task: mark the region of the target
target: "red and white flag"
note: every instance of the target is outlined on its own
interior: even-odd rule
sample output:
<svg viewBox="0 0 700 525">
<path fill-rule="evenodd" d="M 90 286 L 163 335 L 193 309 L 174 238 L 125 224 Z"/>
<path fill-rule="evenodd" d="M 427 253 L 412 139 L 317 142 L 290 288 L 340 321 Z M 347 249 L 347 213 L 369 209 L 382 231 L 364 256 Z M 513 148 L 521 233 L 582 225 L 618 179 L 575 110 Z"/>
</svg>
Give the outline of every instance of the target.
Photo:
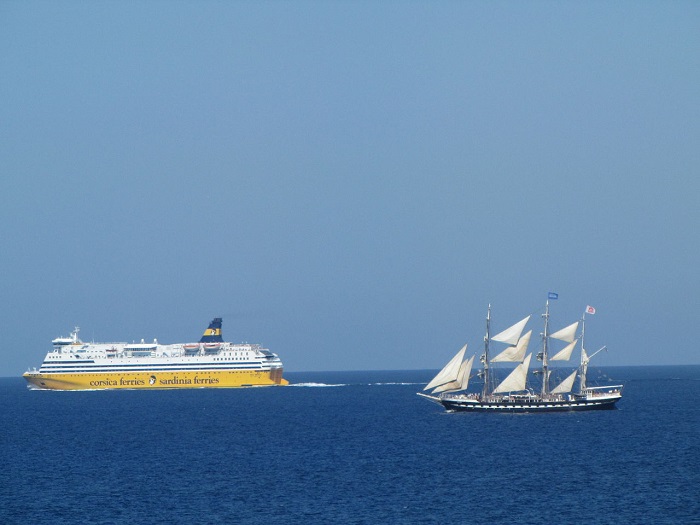
<svg viewBox="0 0 700 525">
<path fill-rule="evenodd" d="M 585 313 L 590 314 L 594 314 L 596 313 L 596 309 L 590 305 L 586 307 Z"/>
</svg>

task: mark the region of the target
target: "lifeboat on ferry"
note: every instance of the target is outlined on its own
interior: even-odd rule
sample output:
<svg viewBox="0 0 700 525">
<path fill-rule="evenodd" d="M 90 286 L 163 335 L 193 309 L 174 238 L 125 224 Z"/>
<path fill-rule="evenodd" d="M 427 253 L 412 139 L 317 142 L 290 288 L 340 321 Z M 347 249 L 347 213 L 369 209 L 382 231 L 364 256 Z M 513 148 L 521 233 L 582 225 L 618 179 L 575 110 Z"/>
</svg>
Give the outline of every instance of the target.
<svg viewBox="0 0 700 525">
<path fill-rule="evenodd" d="M 187 343 L 189 344 L 184 344 L 182 345 L 185 352 L 190 353 L 195 353 L 199 351 L 199 347 L 200 347 L 199 343 Z"/>
<path fill-rule="evenodd" d="M 204 343 L 203 345 L 206 352 L 209 353 L 217 352 L 219 351 L 221 347 L 221 343 L 215 342 L 211 343 Z"/>
</svg>

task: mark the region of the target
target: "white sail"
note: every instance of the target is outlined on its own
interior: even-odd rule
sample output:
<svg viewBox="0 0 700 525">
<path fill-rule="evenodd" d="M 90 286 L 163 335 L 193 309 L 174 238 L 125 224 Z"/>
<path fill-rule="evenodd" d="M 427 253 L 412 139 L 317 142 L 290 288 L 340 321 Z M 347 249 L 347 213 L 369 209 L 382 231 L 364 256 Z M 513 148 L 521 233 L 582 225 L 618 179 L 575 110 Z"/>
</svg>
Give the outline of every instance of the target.
<svg viewBox="0 0 700 525">
<path fill-rule="evenodd" d="M 581 352 L 581 371 L 579 387 L 579 391 L 582 393 L 584 392 L 587 386 L 586 381 L 588 363 L 591 361 L 582 345 Z"/>
<path fill-rule="evenodd" d="M 571 392 L 575 379 L 577 371 L 575 370 L 566 378 L 555 388 L 550 393 L 557 394 Z"/>
<path fill-rule="evenodd" d="M 518 341 L 522 332 L 530 317 L 529 315 L 525 318 L 512 326 L 492 337 L 491 336 L 491 340 L 508 344 L 515 345 Z"/>
<path fill-rule="evenodd" d="M 576 345 L 579 340 L 575 340 L 553 356 L 549 359 L 555 361 L 557 360 L 562 361 L 567 361 L 569 360 Z"/>
<path fill-rule="evenodd" d="M 473 355 L 460 369 L 460 377 L 459 375 L 460 389 L 458 390 L 466 390 L 468 387 L 470 376 L 474 358 Z"/>
<path fill-rule="evenodd" d="M 428 384 L 423 390 L 428 390 L 452 381 L 455 381 L 458 377 L 460 366 L 463 360 L 467 345 L 465 344 L 462 348 L 450 361 Z"/>
<path fill-rule="evenodd" d="M 473 355 L 469 360 L 462 362 L 459 371 L 457 379 L 436 388 L 432 393 L 435 394 L 443 392 L 453 392 L 467 389 L 474 357 Z"/>
<path fill-rule="evenodd" d="M 550 337 L 559 340 L 564 341 L 568 343 L 572 343 L 575 338 L 575 334 L 578 327 L 578 321 L 550 335 Z"/>
<path fill-rule="evenodd" d="M 522 362 L 527 350 L 528 345 L 533 331 L 531 330 L 524 335 L 523 335 L 515 346 L 510 346 L 491 360 L 491 362 Z"/>
<path fill-rule="evenodd" d="M 528 369 L 532 354 L 528 354 L 524 361 L 515 368 L 496 388 L 493 392 L 496 393 L 519 391 L 525 390 Z"/>
</svg>

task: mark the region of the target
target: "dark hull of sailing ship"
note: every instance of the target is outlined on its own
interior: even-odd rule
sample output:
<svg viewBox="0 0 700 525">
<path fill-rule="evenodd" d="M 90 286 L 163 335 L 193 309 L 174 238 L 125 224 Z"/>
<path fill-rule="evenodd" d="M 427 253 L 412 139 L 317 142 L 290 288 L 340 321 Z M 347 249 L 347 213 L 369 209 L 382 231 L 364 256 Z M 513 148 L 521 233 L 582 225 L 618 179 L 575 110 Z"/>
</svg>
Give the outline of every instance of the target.
<svg viewBox="0 0 700 525">
<path fill-rule="evenodd" d="M 586 384 L 587 365 L 593 356 L 606 348 L 605 346 L 589 356 L 584 348 L 585 313 L 594 314 L 596 310 L 588 305 L 582 319 L 554 333 L 549 334 L 549 299 L 557 299 L 558 295 L 550 292 L 543 316 L 542 351 L 536 356 L 542 363 L 541 374 L 543 378 L 541 392 L 535 393 L 526 383 L 532 352 L 525 357 L 532 330 L 521 336 L 530 316 L 494 336 L 490 334 L 491 309 L 489 305 L 486 323 L 485 349 L 480 359 L 484 369 L 477 374 L 485 380 L 482 393 L 466 393 L 469 382 L 474 357 L 464 360 L 467 344 L 453 358 L 423 390 L 432 390 L 431 394 L 417 394 L 440 404 L 448 411 L 479 412 L 545 412 L 578 411 L 613 409 L 622 395 L 622 385 L 591 387 Z M 579 341 L 581 350 L 580 366 L 554 388 L 550 388 L 550 361 L 568 361 Z M 498 362 L 518 363 L 508 376 L 496 386 L 492 384 L 494 379 L 491 364 Z M 494 341 L 511 345 L 495 357 L 491 357 L 489 344 Z M 550 356 L 550 339 L 566 342 L 566 347 Z M 574 382 L 578 377 L 578 391 L 573 391 Z"/>
<path fill-rule="evenodd" d="M 599 410 L 612 409 L 616 408 L 615 403 L 622 397 L 617 386 L 608 392 L 598 392 L 586 395 L 572 394 L 565 396 L 559 396 L 545 401 L 538 396 L 512 396 L 486 401 L 482 401 L 478 399 L 471 399 L 467 396 L 445 394 L 439 398 L 439 402 L 449 411 L 482 412 L 543 412 Z"/>
</svg>

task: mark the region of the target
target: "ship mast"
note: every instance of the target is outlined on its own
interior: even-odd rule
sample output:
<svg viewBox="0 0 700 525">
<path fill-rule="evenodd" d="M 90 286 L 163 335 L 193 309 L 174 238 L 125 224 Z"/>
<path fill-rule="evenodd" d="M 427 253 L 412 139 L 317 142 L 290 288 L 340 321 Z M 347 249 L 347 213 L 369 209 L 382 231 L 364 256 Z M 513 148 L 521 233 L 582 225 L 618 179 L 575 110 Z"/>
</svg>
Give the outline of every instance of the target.
<svg viewBox="0 0 700 525">
<path fill-rule="evenodd" d="M 543 347 L 541 356 L 542 360 L 542 370 L 543 378 L 541 395 L 545 396 L 549 393 L 548 376 L 548 341 L 549 333 L 548 329 L 549 319 L 549 297 L 546 303 L 545 313 L 541 316 L 544 318 Z"/>
<path fill-rule="evenodd" d="M 585 329 L 585 316 L 586 312 L 584 311 L 581 322 L 581 360 L 579 378 L 579 393 L 583 394 L 586 387 L 586 379 L 588 360 L 587 355 L 585 349 L 584 341 Z"/>
<path fill-rule="evenodd" d="M 482 393 L 482 401 L 490 394 L 489 381 L 490 381 L 489 374 L 489 352 L 490 330 L 490 317 L 491 305 L 489 304 L 487 312 L 486 325 L 486 334 L 484 337 L 484 354 L 480 357 L 484 367 L 483 374 L 484 383 Z"/>
<path fill-rule="evenodd" d="M 581 365 L 579 381 L 579 389 L 581 394 L 583 394 L 587 386 L 586 379 L 588 365 L 592 357 L 604 350 L 607 351 L 607 346 L 602 347 L 589 356 L 585 350 L 584 342 L 585 326 L 585 311 L 582 318 L 581 347 Z"/>
</svg>

